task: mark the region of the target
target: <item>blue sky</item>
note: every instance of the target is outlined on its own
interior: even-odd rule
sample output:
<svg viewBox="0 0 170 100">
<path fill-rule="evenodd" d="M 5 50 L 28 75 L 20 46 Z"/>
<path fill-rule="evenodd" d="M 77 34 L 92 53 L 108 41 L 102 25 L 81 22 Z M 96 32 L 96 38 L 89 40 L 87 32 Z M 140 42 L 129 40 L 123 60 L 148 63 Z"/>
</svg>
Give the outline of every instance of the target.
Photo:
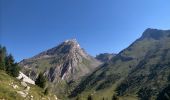
<svg viewBox="0 0 170 100">
<path fill-rule="evenodd" d="M 34 56 L 34 55 L 57 45 L 63 41 L 68 40 L 66 39 L 76 38 L 82 47 L 90 54 L 94 56 L 97 54 L 105 52 L 113 53 L 117 53 L 128 46 L 135 40 L 140 37 L 143 31 L 147 28 L 170 29 L 170 0 L 0 0 L 0 44 L 1 44 L 7 47 L 9 53 L 12 53 L 17 61 Z"/>
</svg>

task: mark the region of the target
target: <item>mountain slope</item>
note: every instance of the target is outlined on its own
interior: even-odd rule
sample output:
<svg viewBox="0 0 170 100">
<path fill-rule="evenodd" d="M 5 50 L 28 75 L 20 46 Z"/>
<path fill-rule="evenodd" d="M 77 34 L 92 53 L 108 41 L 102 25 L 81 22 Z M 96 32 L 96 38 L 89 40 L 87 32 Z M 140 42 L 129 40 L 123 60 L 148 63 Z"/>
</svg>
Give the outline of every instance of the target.
<svg viewBox="0 0 170 100">
<path fill-rule="evenodd" d="M 37 75 L 38 74 L 34 75 L 34 74 L 41 71 L 45 73 L 49 80 L 52 82 L 56 81 L 58 79 L 66 80 L 68 81 L 75 80 L 87 74 L 92 70 L 96 68 L 100 63 L 100 62 L 95 59 L 87 54 L 83 49 L 82 50 L 76 40 L 68 40 L 62 43 L 58 46 L 43 52 L 37 55 L 32 58 L 21 61 L 20 64 L 22 67 L 23 65 L 25 69 L 31 69 L 32 72 L 27 72 L 25 73 L 29 74 L 34 80 Z"/>
<path fill-rule="evenodd" d="M 24 67 L 23 68 L 22 70 L 23 72 L 34 80 L 38 75 L 41 72 L 43 72 L 46 77 L 48 78 L 49 82 L 49 84 L 55 93 L 60 94 L 66 95 L 70 90 L 71 89 L 85 76 L 90 73 L 98 67 L 98 66 L 102 63 L 86 53 L 80 46 L 75 39 L 71 40 L 68 40 L 53 48 L 45 51 L 31 58 L 27 59 L 24 60 L 20 62 L 20 66 Z"/>
<path fill-rule="evenodd" d="M 44 95 L 44 90 L 34 85 L 28 84 L 27 84 L 30 88 L 29 87 L 29 91 L 22 85 L 20 80 L 18 80 L 15 78 L 10 76 L 4 72 L 5 71 L 0 70 L 0 99 L 3 100 L 33 100 L 31 99 L 36 100 L 42 100 L 40 99 L 47 100 L 57 100 L 56 96 L 51 94 L 47 95 Z M 21 93 L 28 93 L 26 97 L 22 97 L 25 96 Z"/>
<path fill-rule="evenodd" d="M 114 57 L 108 62 L 103 65 L 104 66 L 100 68 L 95 71 L 80 83 L 80 85 L 73 91 L 71 96 L 73 97 L 78 95 L 83 98 L 84 97 L 86 98 L 87 96 L 92 94 L 94 99 L 100 99 L 104 98 L 111 99 L 112 95 L 116 94 L 121 97 L 127 96 L 131 98 L 130 100 L 133 98 L 135 99 L 140 98 L 145 100 L 150 99 L 155 99 L 161 90 L 162 90 L 170 83 L 166 80 L 170 72 L 170 60 L 169 62 L 170 56 L 170 30 L 147 29 L 139 39 L 138 39 L 127 48 L 122 51 Z"/>
</svg>

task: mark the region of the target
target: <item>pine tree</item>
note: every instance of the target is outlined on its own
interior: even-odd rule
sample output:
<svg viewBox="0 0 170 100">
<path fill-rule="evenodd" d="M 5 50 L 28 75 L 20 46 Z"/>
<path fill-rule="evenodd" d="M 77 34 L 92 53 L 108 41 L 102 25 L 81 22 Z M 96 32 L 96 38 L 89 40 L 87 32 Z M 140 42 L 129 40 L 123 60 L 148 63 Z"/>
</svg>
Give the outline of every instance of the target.
<svg viewBox="0 0 170 100">
<path fill-rule="evenodd" d="M 1 46 L 0 44 L 0 70 L 5 70 L 5 62 L 6 52 L 6 48 Z"/>
<path fill-rule="evenodd" d="M 35 84 L 42 88 L 45 88 L 46 82 L 46 80 L 42 73 L 41 72 L 35 82 Z"/>
<path fill-rule="evenodd" d="M 14 66 L 14 59 L 12 55 L 10 53 L 5 59 L 6 71 L 10 76 L 12 73 L 12 66 Z"/>
<path fill-rule="evenodd" d="M 6 71 L 6 73 L 14 77 L 17 77 L 19 74 L 20 68 L 16 62 L 15 64 L 15 61 L 12 55 L 10 53 L 8 56 L 6 49 L 6 47 L 2 47 L 0 44 L 0 70 L 2 70 Z"/>
<path fill-rule="evenodd" d="M 6 70 L 7 74 L 12 75 L 10 76 L 17 77 L 19 74 L 20 68 L 17 63 L 14 62 L 14 59 L 12 55 L 11 54 L 7 56 L 5 60 L 6 64 L 5 62 L 6 68 Z"/>
<path fill-rule="evenodd" d="M 20 68 L 16 62 L 15 65 L 14 63 L 11 69 L 11 76 L 16 77 L 19 75 Z"/>
</svg>

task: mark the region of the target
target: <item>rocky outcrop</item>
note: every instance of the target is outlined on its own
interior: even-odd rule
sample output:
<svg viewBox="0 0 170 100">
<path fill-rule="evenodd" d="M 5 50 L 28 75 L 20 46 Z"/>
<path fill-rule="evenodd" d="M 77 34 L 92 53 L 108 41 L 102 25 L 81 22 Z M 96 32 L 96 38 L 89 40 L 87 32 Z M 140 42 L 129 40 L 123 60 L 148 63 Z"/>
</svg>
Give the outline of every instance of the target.
<svg viewBox="0 0 170 100">
<path fill-rule="evenodd" d="M 33 84 L 34 86 L 35 82 L 27 76 L 21 72 L 19 72 L 19 76 L 16 78 L 23 81 L 24 82 L 28 82 L 26 83 Z"/>
</svg>

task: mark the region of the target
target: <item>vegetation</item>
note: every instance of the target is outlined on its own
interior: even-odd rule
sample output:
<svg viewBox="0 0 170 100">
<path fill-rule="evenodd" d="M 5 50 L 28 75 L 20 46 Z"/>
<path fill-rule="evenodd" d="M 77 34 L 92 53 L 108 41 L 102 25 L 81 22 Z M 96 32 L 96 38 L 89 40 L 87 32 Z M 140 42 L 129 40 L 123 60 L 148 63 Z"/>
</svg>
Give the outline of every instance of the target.
<svg viewBox="0 0 170 100">
<path fill-rule="evenodd" d="M 2 70 L 7 71 L 5 72 L 11 76 L 16 77 L 19 75 L 20 68 L 16 62 L 15 61 L 12 55 L 11 54 L 7 54 L 6 48 L 1 46 L 0 47 L 0 70 Z"/>
<path fill-rule="evenodd" d="M 43 73 L 40 73 L 38 77 L 35 82 L 36 85 L 42 88 L 45 88 L 46 84 L 46 79 L 43 75 Z"/>
<path fill-rule="evenodd" d="M 6 48 L 1 46 L 0 44 L 0 70 L 5 70 L 5 64 L 6 52 Z"/>
<path fill-rule="evenodd" d="M 156 100 L 157 94 L 167 86 L 167 84 L 170 84 L 170 73 L 169 75 L 170 70 L 169 65 L 170 67 L 170 60 L 169 62 L 170 56 L 170 31 L 164 31 L 148 29 L 148 30 L 143 33 L 142 37 L 138 39 L 127 48 L 122 51 L 114 57 L 108 62 L 107 61 L 107 65 L 103 65 L 102 68 L 96 69 L 96 71 L 91 74 L 85 79 L 81 82 L 77 88 L 73 90 L 72 95 L 74 97 L 76 97 L 76 95 L 80 95 L 82 99 L 83 98 L 87 97 L 89 94 L 93 94 L 93 98 L 96 99 L 101 99 L 106 97 L 110 100 L 112 98 L 112 94 L 109 93 L 115 93 L 116 91 L 120 99 L 133 100 L 141 99 L 145 100 L 150 99 Z M 162 93 L 166 98 L 169 97 L 169 92 L 164 92 L 166 93 Z M 163 100 L 165 99 L 161 99 L 159 100 Z"/>
<path fill-rule="evenodd" d="M 17 91 L 25 91 L 25 87 L 21 85 L 20 80 L 15 79 L 17 78 L 12 77 L 9 75 L 4 71 L 0 70 L 0 100 L 31 100 L 30 98 L 32 95 L 33 99 L 34 100 L 42 100 L 42 98 L 44 98 L 43 100 L 55 100 L 55 96 L 53 94 L 49 93 L 48 95 L 44 95 L 43 89 L 38 87 L 39 86 L 28 84 L 27 84 L 30 88 L 29 92 L 27 93 L 29 93 L 26 98 L 23 98 L 19 93 L 18 95 Z M 15 89 L 13 87 L 15 84 L 16 85 L 19 87 Z M 12 84 L 13 82 L 13 86 L 12 85 L 9 84 Z"/>
<path fill-rule="evenodd" d="M 35 99 L 36 100 L 41 100 L 43 98 L 45 100 L 51 99 L 53 100 L 57 97 L 54 95 L 49 94 L 49 90 L 47 87 L 43 93 L 43 89 L 42 89 L 38 87 L 33 85 L 27 84 L 30 88 L 30 91 L 29 89 L 27 97 L 23 98 L 20 94 L 16 93 L 19 91 L 23 91 L 24 92 L 26 88 L 22 85 L 21 86 L 20 80 L 18 80 L 14 77 L 17 77 L 19 74 L 20 68 L 16 62 L 11 54 L 7 54 L 6 48 L 1 46 L 0 47 L 0 99 L 5 100 L 31 100 L 31 98 Z M 41 87 L 45 87 L 44 76 L 43 78 L 40 74 L 39 76 L 40 84 Z"/>
</svg>

